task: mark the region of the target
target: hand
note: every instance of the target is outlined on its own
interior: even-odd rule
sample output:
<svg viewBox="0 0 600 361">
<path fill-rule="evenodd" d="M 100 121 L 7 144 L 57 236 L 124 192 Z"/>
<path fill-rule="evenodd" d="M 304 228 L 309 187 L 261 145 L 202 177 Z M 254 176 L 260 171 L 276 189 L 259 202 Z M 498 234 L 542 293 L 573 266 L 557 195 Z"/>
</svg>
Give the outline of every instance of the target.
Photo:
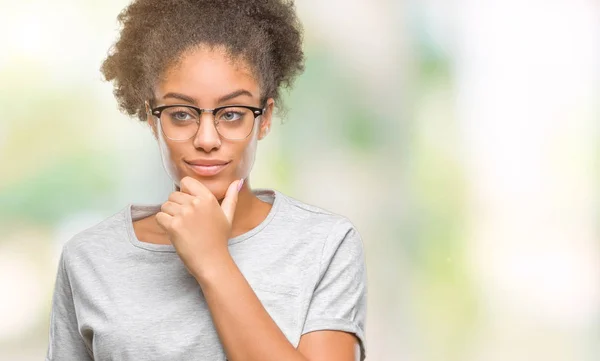
<svg viewBox="0 0 600 361">
<path fill-rule="evenodd" d="M 210 259 L 217 259 L 228 252 L 228 240 L 231 234 L 231 229 L 238 198 L 238 188 L 243 180 L 235 181 L 231 183 L 220 206 L 215 196 L 199 181 L 190 177 L 184 177 L 180 183 L 180 190 L 170 194 L 168 201 L 161 206 L 161 211 L 156 214 L 157 222 L 167 233 L 179 256 L 190 273 L 195 276 L 202 273 L 205 267 L 210 266 Z"/>
</svg>

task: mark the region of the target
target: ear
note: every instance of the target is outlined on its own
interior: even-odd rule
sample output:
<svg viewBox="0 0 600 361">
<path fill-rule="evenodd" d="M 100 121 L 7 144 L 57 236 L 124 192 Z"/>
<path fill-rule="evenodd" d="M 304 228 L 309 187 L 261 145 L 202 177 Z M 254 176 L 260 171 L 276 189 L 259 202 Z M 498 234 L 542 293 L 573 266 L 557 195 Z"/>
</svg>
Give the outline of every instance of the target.
<svg viewBox="0 0 600 361">
<path fill-rule="evenodd" d="M 151 112 L 151 108 L 148 101 L 145 101 L 144 104 L 145 105 L 146 117 L 147 122 L 151 128 L 153 134 L 156 139 L 157 137 L 157 126 L 155 118 L 152 114 Z"/>
<path fill-rule="evenodd" d="M 269 98 L 266 103 L 265 110 L 261 116 L 261 120 L 259 132 L 258 139 L 261 140 L 267 136 L 270 130 L 274 107 L 274 102 L 273 98 Z"/>
</svg>

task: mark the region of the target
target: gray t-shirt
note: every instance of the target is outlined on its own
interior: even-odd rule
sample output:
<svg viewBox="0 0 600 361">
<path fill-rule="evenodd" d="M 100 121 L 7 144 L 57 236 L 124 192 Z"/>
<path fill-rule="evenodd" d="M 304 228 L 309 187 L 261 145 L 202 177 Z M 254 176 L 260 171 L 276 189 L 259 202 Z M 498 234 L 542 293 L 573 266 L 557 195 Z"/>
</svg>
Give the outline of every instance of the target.
<svg viewBox="0 0 600 361">
<path fill-rule="evenodd" d="M 132 222 L 158 212 L 161 205 L 145 206 L 128 205 L 125 209 L 75 236 L 64 245 L 59 263 L 53 298 L 46 361 L 77 361 L 92 360 L 139 361 L 226 360 L 225 354 L 211 319 L 210 313 L 198 283 L 188 272 L 172 246 L 146 243 L 136 239 Z M 229 251 L 241 271 L 270 315 L 294 347 L 298 346 L 301 335 L 316 330 L 338 330 L 354 333 L 360 341 L 364 360 L 366 304 L 366 273 L 362 241 L 359 234 L 347 218 L 301 202 L 275 190 L 259 189 L 253 191 L 261 199 L 274 205 L 266 219 L 255 228 L 229 240 Z"/>
</svg>

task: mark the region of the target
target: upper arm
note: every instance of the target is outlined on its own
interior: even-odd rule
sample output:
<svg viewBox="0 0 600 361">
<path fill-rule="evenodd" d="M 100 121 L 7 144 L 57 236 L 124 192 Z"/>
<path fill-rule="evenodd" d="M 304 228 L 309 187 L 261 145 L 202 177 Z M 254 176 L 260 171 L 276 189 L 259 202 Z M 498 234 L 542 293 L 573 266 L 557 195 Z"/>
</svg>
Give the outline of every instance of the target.
<svg viewBox="0 0 600 361">
<path fill-rule="evenodd" d="M 323 251 L 318 280 L 310 301 L 299 347 L 303 350 L 311 353 L 310 360 L 329 360 L 333 361 L 364 360 L 365 356 L 365 335 L 367 282 L 365 261 L 362 240 L 359 234 L 348 220 L 343 220 L 335 226 L 327 240 Z"/>
<path fill-rule="evenodd" d="M 316 331 L 302 335 L 297 349 L 310 361 L 360 361 L 361 354 L 359 341 L 354 334 L 338 331 Z"/>
<path fill-rule="evenodd" d="M 51 361 L 65 360 L 66 361 L 89 361 L 93 360 L 79 332 L 75 308 L 72 291 L 69 280 L 68 273 L 65 267 L 65 252 L 63 248 L 60 259 L 53 293 L 52 302 L 47 353 L 46 360 Z"/>
</svg>

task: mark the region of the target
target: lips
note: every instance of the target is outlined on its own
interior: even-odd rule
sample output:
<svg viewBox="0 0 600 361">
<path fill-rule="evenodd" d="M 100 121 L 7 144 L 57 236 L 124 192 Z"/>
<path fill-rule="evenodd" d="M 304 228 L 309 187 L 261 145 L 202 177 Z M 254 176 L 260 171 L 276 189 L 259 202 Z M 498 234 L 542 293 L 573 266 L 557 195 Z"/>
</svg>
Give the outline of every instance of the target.
<svg viewBox="0 0 600 361">
<path fill-rule="evenodd" d="M 221 172 L 230 162 L 226 161 L 218 160 L 195 160 L 191 161 L 185 161 L 186 164 L 192 171 L 200 176 L 208 177 L 209 176 L 213 176 Z"/>
<path fill-rule="evenodd" d="M 191 165 L 204 166 L 224 165 L 229 163 L 229 161 L 216 159 L 196 159 L 198 160 L 193 160 L 185 161 Z"/>
</svg>

